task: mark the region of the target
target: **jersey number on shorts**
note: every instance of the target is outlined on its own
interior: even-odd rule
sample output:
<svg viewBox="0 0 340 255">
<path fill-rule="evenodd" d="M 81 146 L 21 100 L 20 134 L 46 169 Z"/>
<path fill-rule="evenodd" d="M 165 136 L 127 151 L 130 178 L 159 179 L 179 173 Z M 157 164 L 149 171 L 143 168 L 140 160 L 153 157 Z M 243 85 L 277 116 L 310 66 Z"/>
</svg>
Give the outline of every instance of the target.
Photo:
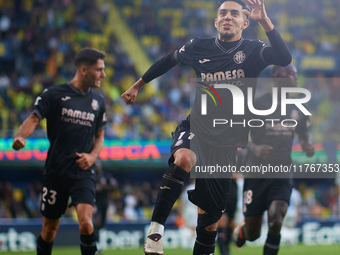
<svg viewBox="0 0 340 255">
<path fill-rule="evenodd" d="M 55 204 L 56 200 L 56 198 L 57 192 L 53 190 L 51 190 L 49 191 L 51 195 L 50 194 L 50 198 L 47 201 L 50 205 L 51 205 Z M 46 196 L 48 192 L 48 190 L 45 186 L 43 189 L 42 199 L 44 203 L 45 202 L 46 202 Z"/>
<path fill-rule="evenodd" d="M 181 132 L 176 143 L 174 147 L 176 147 L 182 144 L 183 142 L 182 138 L 186 132 Z M 192 138 L 196 135 L 190 132 L 188 138 L 188 140 L 192 140 Z"/>
<path fill-rule="evenodd" d="M 253 203 L 252 202 L 252 198 L 253 194 L 252 190 L 249 190 L 244 192 L 243 205 L 244 203 L 243 208 L 243 212 L 245 213 L 247 209 L 246 205 L 249 204 Z"/>
</svg>

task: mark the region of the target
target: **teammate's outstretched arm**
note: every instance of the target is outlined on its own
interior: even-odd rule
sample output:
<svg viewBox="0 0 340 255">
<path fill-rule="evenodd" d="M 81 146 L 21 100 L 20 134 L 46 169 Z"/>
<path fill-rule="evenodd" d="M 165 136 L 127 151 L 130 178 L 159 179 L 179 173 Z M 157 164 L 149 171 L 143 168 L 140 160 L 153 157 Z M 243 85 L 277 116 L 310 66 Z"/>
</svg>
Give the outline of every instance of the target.
<svg viewBox="0 0 340 255">
<path fill-rule="evenodd" d="M 127 105 L 132 104 L 135 100 L 139 90 L 147 83 L 148 83 L 154 79 L 162 75 L 168 71 L 172 68 L 177 65 L 177 63 L 174 57 L 174 52 L 172 52 L 167 55 L 154 63 L 145 73 L 142 77 L 125 92 L 121 95 L 121 97 L 125 102 Z"/>
<path fill-rule="evenodd" d="M 121 97 L 125 102 L 128 105 L 132 104 L 135 100 L 137 96 L 138 92 L 146 83 L 141 77 L 137 82 L 132 85 L 128 90 L 121 95 Z"/>
<path fill-rule="evenodd" d="M 25 147 L 26 143 L 26 142 L 25 138 L 31 136 L 36 127 L 39 123 L 39 119 L 35 114 L 31 114 L 21 125 L 13 141 L 12 148 L 16 150 L 20 150 L 21 148 Z"/>
</svg>

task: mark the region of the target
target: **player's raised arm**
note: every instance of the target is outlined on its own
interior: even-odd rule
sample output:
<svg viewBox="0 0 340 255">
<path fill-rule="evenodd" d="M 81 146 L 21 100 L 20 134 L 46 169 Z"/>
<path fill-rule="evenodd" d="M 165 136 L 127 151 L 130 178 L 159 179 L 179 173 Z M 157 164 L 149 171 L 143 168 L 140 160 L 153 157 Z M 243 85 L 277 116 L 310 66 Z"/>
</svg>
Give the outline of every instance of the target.
<svg viewBox="0 0 340 255">
<path fill-rule="evenodd" d="M 241 10 L 250 18 L 259 23 L 263 28 L 267 35 L 270 42 L 271 47 L 264 48 L 262 55 L 263 61 L 269 65 L 273 64 L 281 66 L 286 66 L 290 64 L 292 60 L 291 54 L 287 46 L 279 33 L 275 28 L 273 24 L 267 14 L 265 9 L 264 0 L 245 0 L 249 5 L 252 9 L 251 12 L 245 9 Z"/>
<path fill-rule="evenodd" d="M 259 23 L 264 29 L 266 33 L 272 31 L 274 28 L 274 26 L 271 21 L 269 17 L 268 17 L 265 9 L 264 0 L 250 1 L 252 0 L 246 0 L 246 1 L 252 9 L 251 12 L 245 9 L 242 10 L 248 17 Z"/>
<path fill-rule="evenodd" d="M 39 123 L 39 119 L 35 114 L 31 114 L 21 125 L 15 137 L 14 138 L 12 146 L 13 149 L 18 150 L 26 146 L 26 142 L 25 138 L 30 136 L 32 134 L 36 127 Z"/>
<path fill-rule="evenodd" d="M 141 89 L 146 83 L 141 77 L 137 82 L 132 85 L 128 90 L 121 95 L 121 97 L 125 102 L 127 105 L 132 104 L 135 100 L 137 96 L 139 89 Z"/>
<path fill-rule="evenodd" d="M 137 96 L 138 92 L 145 84 L 162 75 L 168 71 L 177 64 L 177 63 L 174 57 L 174 52 L 172 52 L 167 55 L 156 62 L 150 67 L 142 77 L 125 92 L 121 95 L 121 97 L 125 102 L 127 105 L 132 104 L 135 100 Z"/>
</svg>

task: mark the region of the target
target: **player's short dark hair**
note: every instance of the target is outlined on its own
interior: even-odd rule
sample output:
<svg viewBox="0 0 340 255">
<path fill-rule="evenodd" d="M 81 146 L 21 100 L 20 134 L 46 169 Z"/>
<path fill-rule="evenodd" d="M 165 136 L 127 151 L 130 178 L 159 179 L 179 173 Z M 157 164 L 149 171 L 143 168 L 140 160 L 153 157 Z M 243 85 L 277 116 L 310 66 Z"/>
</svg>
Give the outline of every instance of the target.
<svg viewBox="0 0 340 255">
<path fill-rule="evenodd" d="M 232 1 L 237 3 L 241 5 L 242 7 L 242 9 L 244 9 L 250 12 L 251 12 L 251 7 L 246 3 L 242 0 L 219 0 L 217 4 L 217 9 L 216 7 L 217 11 L 223 3 L 227 1 Z M 246 16 L 248 20 L 248 15 L 246 15 Z"/>
<path fill-rule="evenodd" d="M 81 49 L 76 55 L 75 60 L 74 58 L 74 63 L 77 68 L 81 66 L 80 65 L 84 64 L 87 65 L 92 65 L 96 64 L 98 59 L 102 59 L 104 60 L 106 56 L 107 55 L 103 52 L 93 48 L 86 47 L 86 48 Z"/>
</svg>

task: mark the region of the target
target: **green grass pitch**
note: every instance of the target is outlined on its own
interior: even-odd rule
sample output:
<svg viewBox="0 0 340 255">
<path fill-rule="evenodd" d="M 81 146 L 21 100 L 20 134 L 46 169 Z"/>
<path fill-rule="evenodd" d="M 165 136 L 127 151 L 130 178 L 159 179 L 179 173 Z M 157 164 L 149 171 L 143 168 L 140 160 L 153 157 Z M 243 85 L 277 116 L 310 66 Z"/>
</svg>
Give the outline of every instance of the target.
<svg viewBox="0 0 340 255">
<path fill-rule="evenodd" d="M 322 254 L 333 255 L 340 254 L 340 245 L 309 246 L 299 245 L 289 247 L 285 246 L 280 248 L 279 255 L 318 255 Z M 121 249 L 113 250 L 104 250 L 102 254 L 103 255 L 144 255 L 142 248 L 138 249 L 133 249 L 119 250 Z M 239 250 L 237 250 L 232 247 L 231 255 L 262 255 L 262 247 L 245 247 Z M 80 247 L 54 247 L 51 255 L 80 255 Z M 176 249 L 165 249 L 164 255 L 191 255 L 192 251 L 188 250 Z M 6 252 L 0 251 L 0 255 L 12 255 L 16 254 L 27 255 L 35 255 L 37 252 Z M 220 255 L 218 249 L 216 249 L 215 255 Z"/>
</svg>

